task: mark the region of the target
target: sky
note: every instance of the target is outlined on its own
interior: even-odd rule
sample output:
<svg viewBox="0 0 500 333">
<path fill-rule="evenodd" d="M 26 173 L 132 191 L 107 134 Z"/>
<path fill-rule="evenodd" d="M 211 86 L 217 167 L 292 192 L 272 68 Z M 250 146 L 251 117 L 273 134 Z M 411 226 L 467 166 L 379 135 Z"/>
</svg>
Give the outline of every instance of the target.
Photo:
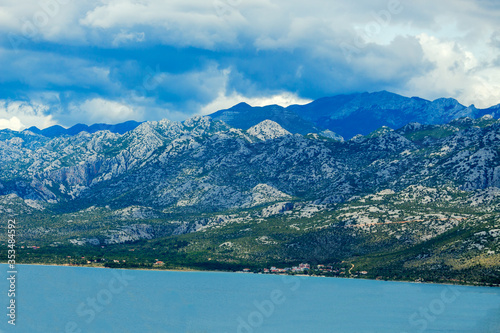
<svg viewBox="0 0 500 333">
<path fill-rule="evenodd" d="M 462 104 L 485 108 L 500 103 L 500 2 L 493 0 L 421 0 L 417 1 L 379 0 L 340 1 L 330 0 L 100 0 L 1 0 L 0 5 L 0 128 L 19 130 L 32 126 L 43 128 L 57 124 L 66 127 L 79 123 L 118 123 L 129 120 L 145 121 L 162 119 L 183 120 L 197 114 L 209 114 L 244 101 L 253 106 L 304 104 L 321 97 L 359 92 L 389 91 L 410 97 L 415 96 L 431 100 L 442 97 L 456 98 Z"/>
</svg>

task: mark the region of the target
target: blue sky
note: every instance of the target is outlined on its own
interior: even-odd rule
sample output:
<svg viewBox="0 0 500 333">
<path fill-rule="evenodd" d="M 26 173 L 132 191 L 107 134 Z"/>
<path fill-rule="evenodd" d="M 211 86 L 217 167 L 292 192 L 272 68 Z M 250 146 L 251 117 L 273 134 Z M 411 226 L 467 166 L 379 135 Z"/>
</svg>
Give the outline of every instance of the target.
<svg viewBox="0 0 500 333">
<path fill-rule="evenodd" d="M 244 0 L 112 0 L 90 1 L 52 0 L 3 0 L 0 5 L 0 127 L 18 130 L 35 125 L 41 128 L 57 124 L 67 127 L 79 122 L 89 124 L 98 122 L 117 123 L 132 119 L 141 121 L 163 119 L 182 120 L 196 114 L 208 114 L 244 101 L 252 105 L 307 103 L 315 98 L 344 93 L 387 90 L 407 96 L 418 96 L 428 99 L 451 96 L 464 104 L 486 107 L 500 103 L 500 3 L 493 0 L 465 1 L 461 0 L 423 1 L 373 0 L 348 1 Z"/>
</svg>

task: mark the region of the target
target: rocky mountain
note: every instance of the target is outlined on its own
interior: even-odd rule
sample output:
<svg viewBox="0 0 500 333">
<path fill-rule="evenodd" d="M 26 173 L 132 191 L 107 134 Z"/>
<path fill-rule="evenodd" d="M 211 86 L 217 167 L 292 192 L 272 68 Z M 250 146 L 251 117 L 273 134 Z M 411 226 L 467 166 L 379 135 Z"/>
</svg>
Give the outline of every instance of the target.
<svg viewBox="0 0 500 333">
<path fill-rule="evenodd" d="M 277 105 L 273 105 L 261 107 L 253 107 L 245 103 L 240 103 L 227 110 L 220 110 L 210 115 L 211 119 L 223 121 L 233 127 L 246 130 L 260 123 L 265 120 L 270 120 L 280 124 L 283 128 L 292 133 L 296 133 L 305 135 L 309 133 L 316 133 L 323 127 L 318 127 L 313 123 L 302 118 L 294 112 L 286 108 Z"/>
<path fill-rule="evenodd" d="M 273 121 L 269 120 L 264 120 L 264 121 L 248 129 L 247 133 L 263 141 L 275 139 L 287 135 L 291 135 L 291 133 L 284 129 L 277 123 Z"/>
<path fill-rule="evenodd" d="M 163 121 L 146 122 L 123 134 L 103 131 L 51 138 L 31 132 L 0 131 L 0 213 L 19 219 L 18 244 L 43 246 L 26 257 L 43 260 L 79 255 L 83 249 L 101 257 L 122 256 L 130 249 L 138 249 L 126 259 L 136 262 L 160 257 L 168 261 L 204 265 L 213 259 L 221 265 L 238 264 L 351 261 L 372 272 L 370 276 L 433 276 L 437 266 L 446 272 L 445 280 L 466 278 L 468 269 L 477 281 L 497 281 L 500 260 L 499 234 L 500 180 L 500 121 L 488 115 L 477 119 L 463 117 L 441 125 L 410 123 L 400 128 L 382 127 L 364 136 L 358 135 L 347 141 L 338 140 L 332 132 L 318 131 L 305 135 L 291 132 L 273 120 L 265 120 L 245 130 L 208 117 L 197 116 L 183 122 Z M 165 243 L 172 247 L 158 254 L 152 248 L 165 248 Z M 459 106 L 453 104 L 454 114 L 460 114 Z M 5 235 L 0 237 L 0 243 L 7 243 Z"/>
<path fill-rule="evenodd" d="M 273 121 L 267 120 L 245 131 L 233 128 L 222 122 L 198 116 L 181 123 L 168 121 L 147 122 L 122 135 L 108 131 L 100 131 L 92 134 L 84 132 L 74 136 L 50 138 L 27 132 L 0 131 L 0 193 L 4 195 L 15 194 L 24 199 L 53 203 L 76 203 L 87 205 L 108 203 L 123 207 L 132 203 L 141 205 L 147 204 L 160 209 L 184 207 L 194 211 L 217 211 L 245 206 L 251 199 L 256 186 L 265 186 L 303 200 L 313 200 L 324 203 L 344 202 L 352 196 L 375 192 L 382 187 L 398 191 L 415 184 L 433 187 L 451 185 L 458 189 L 475 190 L 500 186 L 498 121 L 488 115 L 479 119 L 462 118 L 445 125 L 425 125 L 411 123 L 397 130 L 383 127 L 366 136 L 357 136 L 346 142 L 333 140 L 326 136 L 292 134 Z"/>
<path fill-rule="evenodd" d="M 290 132 L 303 134 L 316 133 L 321 130 L 328 129 L 348 139 L 358 134 L 366 135 L 382 126 L 386 126 L 396 129 L 401 127 L 410 122 L 417 122 L 425 124 L 444 124 L 454 119 L 465 117 L 478 118 L 484 115 L 489 114 L 495 117 L 500 116 L 499 105 L 484 110 L 478 109 L 473 105 L 467 107 L 450 98 L 442 98 L 432 101 L 425 100 L 417 97 L 409 98 L 385 91 L 373 93 L 360 93 L 322 98 L 305 105 L 292 105 L 286 108 L 275 105 L 263 107 L 252 107 L 247 104 L 239 104 L 227 110 L 221 110 L 211 115 L 214 120 L 221 120 L 234 127 L 246 129 L 266 119 L 270 119 L 278 123 Z"/>
</svg>

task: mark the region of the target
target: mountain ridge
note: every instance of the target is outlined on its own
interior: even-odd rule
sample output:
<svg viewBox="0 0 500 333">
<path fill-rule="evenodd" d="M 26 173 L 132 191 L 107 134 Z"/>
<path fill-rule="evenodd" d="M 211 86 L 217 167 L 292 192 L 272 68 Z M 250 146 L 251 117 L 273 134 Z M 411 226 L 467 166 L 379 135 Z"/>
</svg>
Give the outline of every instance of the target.
<svg viewBox="0 0 500 333">
<path fill-rule="evenodd" d="M 262 120 L 266 117 L 277 122 L 290 132 L 304 134 L 311 132 L 316 133 L 322 130 L 330 130 L 349 140 L 357 134 L 366 135 L 382 126 L 387 126 L 397 129 L 411 122 L 418 122 L 426 124 L 443 124 L 457 118 L 468 116 L 478 118 L 489 113 L 496 117 L 500 116 L 500 104 L 486 109 L 477 109 L 473 105 L 466 107 L 453 98 L 439 98 L 433 101 L 429 101 L 418 97 L 406 97 L 385 91 L 371 93 L 359 93 L 326 97 L 321 98 L 304 105 L 291 105 L 285 108 L 276 106 L 252 107 L 245 103 L 241 103 L 229 109 L 218 111 L 210 115 L 216 120 L 222 120 L 232 126 L 245 129 Z M 251 113 L 252 117 L 249 123 L 245 121 Z M 267 116 L 272 113 L 272 119 Z M 305 125 L 301 129 L 301 124 Z"/>
<path fill-rule="evenodd" d="M 41 135 L 52 138 L 64 135 L 69 135 L 71 136 L 76 135 L 82 132 L 94 133 L 98 131 L 105 130 L 115 133 L 123 134 L 134 129 L 142 123 L 136 121 L 130 120 L 125 122 L 111 125 L 110 124 L 98 123 L 90 125 L 91 126 L 79 123 L 74 125 L 67 129 L 59 125 L 55 125 L 41 130 L 35 126 L 26 129 L 23 131 L 29 131 L 33 133 Z"/>
</svg>

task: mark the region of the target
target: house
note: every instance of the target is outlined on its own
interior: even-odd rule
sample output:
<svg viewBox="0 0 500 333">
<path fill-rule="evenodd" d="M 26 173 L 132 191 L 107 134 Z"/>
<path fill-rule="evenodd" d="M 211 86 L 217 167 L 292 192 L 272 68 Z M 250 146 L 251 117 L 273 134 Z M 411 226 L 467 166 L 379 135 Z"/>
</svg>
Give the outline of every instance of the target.
<svg viewBox="0 0 500 333">
<path fill-rule="evenodd" d="M 245 268 L 244 267 L 243 272 L 250 272 L 250 269 L 249 268 Z"/>
</svg>

